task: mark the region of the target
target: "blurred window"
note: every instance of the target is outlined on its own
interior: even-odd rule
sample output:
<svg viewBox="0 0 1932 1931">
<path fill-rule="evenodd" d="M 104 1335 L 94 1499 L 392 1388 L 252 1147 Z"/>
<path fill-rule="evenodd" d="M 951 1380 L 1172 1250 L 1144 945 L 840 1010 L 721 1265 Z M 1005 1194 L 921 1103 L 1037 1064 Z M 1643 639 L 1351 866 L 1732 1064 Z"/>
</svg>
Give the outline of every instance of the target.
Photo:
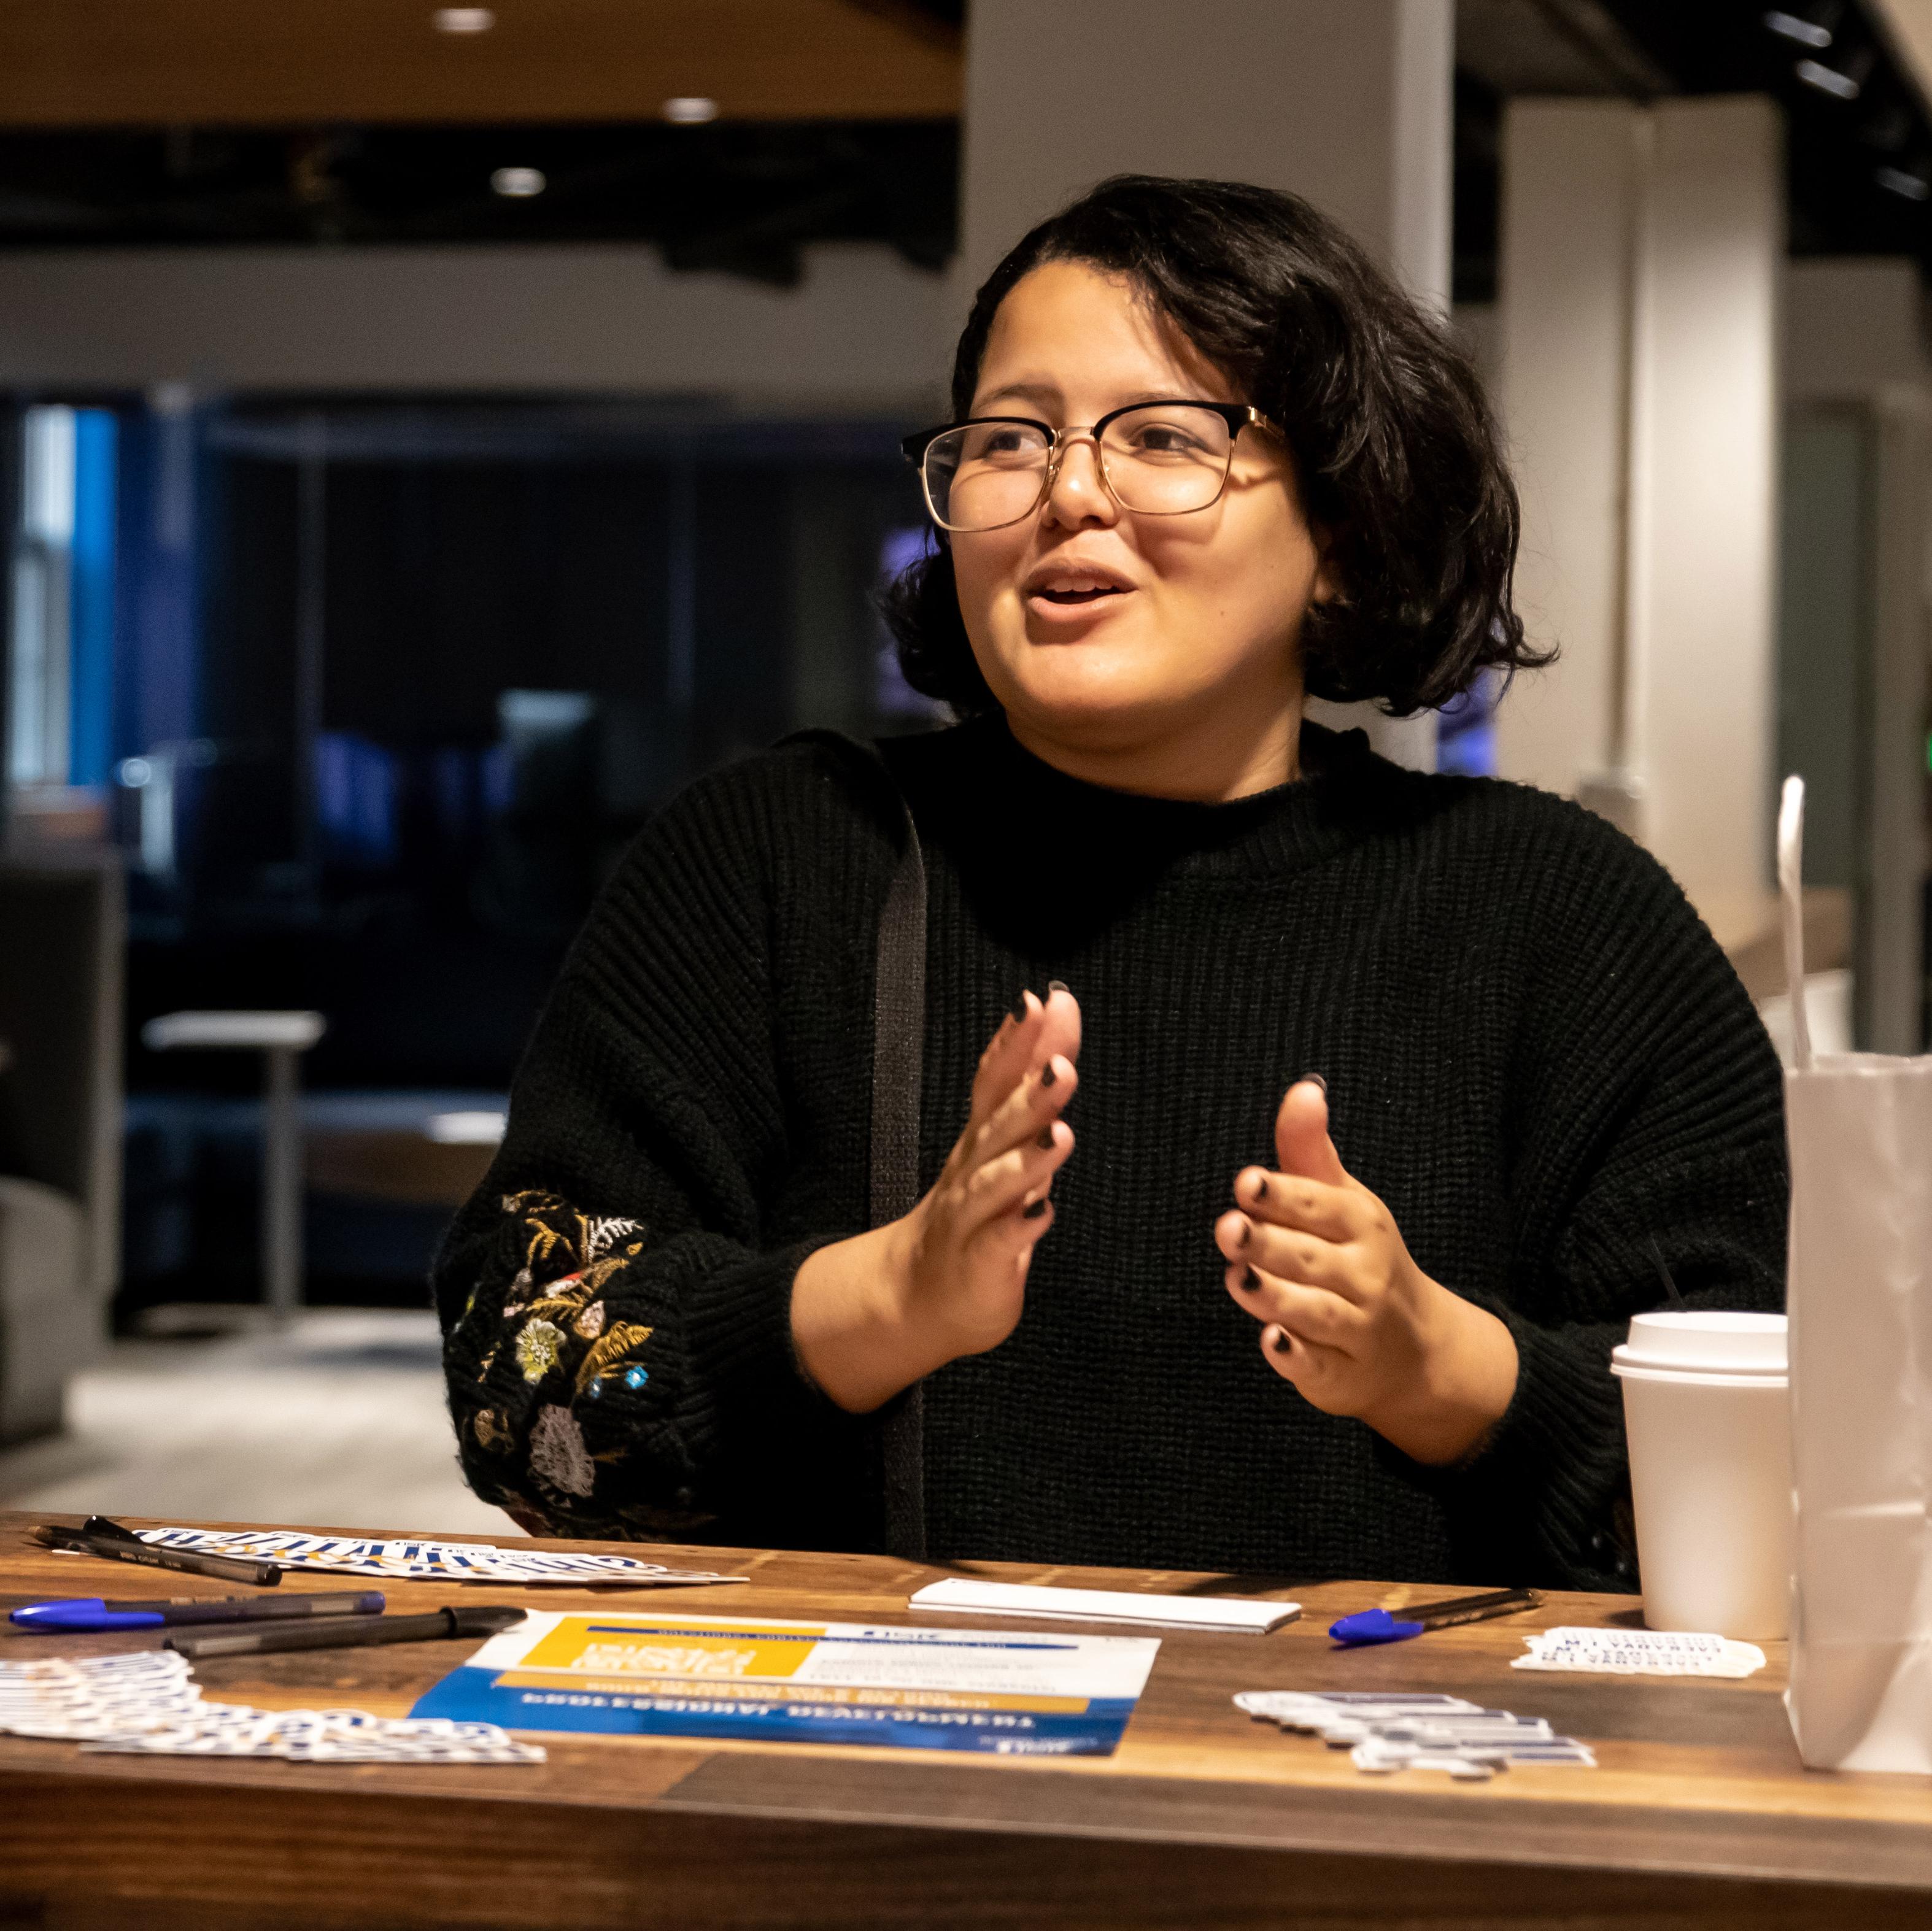
<svg viewBox="0 0 1932 1931">
<path fill-rule="evenodd" d="M 12 637 L 6 775 L 15 786 L 38 788 L 102 785 L 109 776 L 114 604 L 116 424 L 112 412 L 52 405 L 30 407 L 22 414 L 22 511 L 12 546 Z"/>
</svg>

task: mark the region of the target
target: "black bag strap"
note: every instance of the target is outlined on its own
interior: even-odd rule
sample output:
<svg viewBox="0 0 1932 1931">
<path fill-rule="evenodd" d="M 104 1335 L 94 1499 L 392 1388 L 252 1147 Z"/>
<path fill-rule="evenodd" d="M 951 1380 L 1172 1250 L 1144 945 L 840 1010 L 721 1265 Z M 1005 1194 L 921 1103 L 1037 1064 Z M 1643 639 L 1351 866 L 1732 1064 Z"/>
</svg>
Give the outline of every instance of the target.
<svg viewBox="0 0 1932 1931">
<path fill-rule="evenodd" d="M 903 1216 L 918 1202 L 926 952 L 927 891 L 922 847 L 910 808 L 880 750 L 838 733 L 818 730 L 796 736 L 836 743 L 848 754 L 856 751 L 880 779 L 900 817 L 900 848 L 882 912 L 876 940 L 870 1141 L 870 1224 L 875 1228 Z M 886 1543 L 889 1552 L 916 1561 L 926 1558 L 922 1392 L 916 1382 L 889 1404 L 884 1415 L 881 1439 Z"/>
<path fill-rule="evenodd" d="M 875 1227 L 901 1217 L 918 1202 L 926 941 L 926 883 L 921 847 L 909 808 L 904 810 L 904 841 L 888 891 L 877 939 L 871 1132 L 871 1219 Z M 915 1382 L 891 1404 L 883 1423 L 884 1485 L 887 1549 L 893 1554 L 922 1562 L 926 1558 L 922 1386 Z"/>
</svg>

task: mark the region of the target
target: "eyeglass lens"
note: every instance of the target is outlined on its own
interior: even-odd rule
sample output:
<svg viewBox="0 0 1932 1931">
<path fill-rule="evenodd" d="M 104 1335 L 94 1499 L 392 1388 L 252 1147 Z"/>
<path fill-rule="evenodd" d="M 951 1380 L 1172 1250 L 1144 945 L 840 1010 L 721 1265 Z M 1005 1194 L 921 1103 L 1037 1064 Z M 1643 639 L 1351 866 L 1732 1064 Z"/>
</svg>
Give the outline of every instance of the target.
<svg viewBox="0 0 1932 1931">
<path fill-rule="evenodd" d="M 1226 481 L 1234 440 L 1225 418 L 1211 409 L 1186 404 L 1162 403 L 1130 411 L 1108 422 L 1100 443 L 1100 464 L 1107 484 L 1123 508 L 1143 514 L 1173 514 L 1207 508 L 1217 499 Z M 944 433 L 928 445 L 923 460 L 925 487 L 935 519 L 948 529 L 970 532 L 997 528 L 1026 517 L 1039 502 L 1052 458 L 1052 439 L 1037 427 L 1018 421 L 969 423 Z"/>
</svg>

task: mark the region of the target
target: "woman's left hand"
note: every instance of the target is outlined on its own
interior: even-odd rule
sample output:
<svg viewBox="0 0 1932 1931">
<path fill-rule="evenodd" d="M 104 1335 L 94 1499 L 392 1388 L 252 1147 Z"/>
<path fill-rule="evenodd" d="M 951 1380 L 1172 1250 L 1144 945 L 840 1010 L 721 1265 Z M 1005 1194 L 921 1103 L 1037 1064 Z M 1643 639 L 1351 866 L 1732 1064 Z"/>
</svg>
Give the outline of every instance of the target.
<svg viewBox="0 0 1932 1931">
<path fill-rule="evenodd" d="M 1259 1322 L 1264 1357 L 1318 1409 L 1361 1420 L 1416 1461 L 1442 1466 L 1460 1461 L 1475 1450 L 1510 1405 L 1519 1371 L 1515 1343 L 1505 1324 L 1426 1276 L 1412 1258 L 1387 1206 L 1345 1170 L 1328 1134 L 1325 1088 L 1318 1079 L 1304 1078 L 1289 1088 L 1276 1119 L 1278 1171 L 1246 1168 L 1235 1179 L 1236 1207 L 1216 1222 L 1216 1243 L 1229 1264 L 1225 1279 L 1233 1299 Z"/>
</svg>

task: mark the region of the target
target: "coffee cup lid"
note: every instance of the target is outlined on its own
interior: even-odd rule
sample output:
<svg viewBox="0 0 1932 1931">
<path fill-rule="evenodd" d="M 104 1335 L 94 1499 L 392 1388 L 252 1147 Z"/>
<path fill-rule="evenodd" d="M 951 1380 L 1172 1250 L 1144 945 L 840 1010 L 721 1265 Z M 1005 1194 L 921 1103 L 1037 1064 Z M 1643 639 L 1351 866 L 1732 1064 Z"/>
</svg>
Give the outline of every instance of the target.
<svg viewBox="0 0 1932 1931">
<path fill-rule="evenodd" d="M 1742 1311 L 1654 1312 L 1632 1318 L 1628 1342 L 1612 1351 L 1615 1366 L 1710 1375 L 1783 1375 L 1787 1370 L 1786 1316 Z"/>
</svg>

